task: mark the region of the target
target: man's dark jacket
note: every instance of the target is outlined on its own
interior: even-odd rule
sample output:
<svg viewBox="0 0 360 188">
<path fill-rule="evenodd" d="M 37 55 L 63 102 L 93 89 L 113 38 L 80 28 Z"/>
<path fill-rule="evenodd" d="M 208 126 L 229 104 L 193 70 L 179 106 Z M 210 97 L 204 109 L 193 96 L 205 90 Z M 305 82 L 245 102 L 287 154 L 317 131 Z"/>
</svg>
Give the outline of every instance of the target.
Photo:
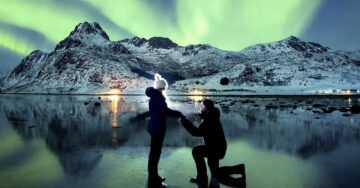
<svg viewBox="0 0 360 188">
<path fill-rule="evenodd" d="M 155 134 L 164 133 L 166 130 L 166 116 L 173 117 L 181 117 L 182 113 L 178 111 L 174 110 L 168 108 L 166 103 L 165 98 L 160 91 L 152 87 L 148 87 L 145 92 L 148 97 L 150 97 L 149 101 L 150 121 L 148 122 L 147 129 L 150 134 Z"/>
<path fill-rule="evenodd" d="M 221 159 L 225 156 L 226 151 L 227 147 L 226 141 L 222 126 L 220 120 L 220 113 L 219 109 L 215 107 L 215 108 L 211 110 L 202 116 L 203 120 L 202 121 L 198 127 L 196 127 L 188 120 L 184 118 L 181 119 L 181 122 L 185 128 L 190 134 L 194 136 L 203 137 L 204 143 L 207 148 L 209 152 L 209 156 L 214 157 Z"/>
</svg>

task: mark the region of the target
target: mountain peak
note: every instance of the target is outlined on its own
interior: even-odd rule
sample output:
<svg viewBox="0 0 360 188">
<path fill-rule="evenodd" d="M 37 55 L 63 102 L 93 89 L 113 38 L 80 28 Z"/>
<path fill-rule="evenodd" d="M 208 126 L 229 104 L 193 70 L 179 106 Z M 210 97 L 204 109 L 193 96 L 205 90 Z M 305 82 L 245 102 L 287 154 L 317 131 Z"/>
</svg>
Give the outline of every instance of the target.
<svg viewBox="0 0 360 188">
<path fill-rule="evenodd" d="M 97 22 L 91 23 L 85 22 L 77 25 L 74 30 L 70 33 L 70 36 L 79 35 L 99 35 L 106 39 L 106 40 L 110 40 L 108 35 L 106 33 Z"/>
<path fill-rule="evenodd" d="M 153 37 L 148 40 L 144 38 L 134 37 L 130 39 L 125 39 L 120 42 L 124 42 L 132 44 L 138 47 L 139 47 L 145 44 L 146 43 L 148 43 L 150 47 L 155 48 L 169 49 L 173 48 L 178 47 L 178 44 L 175 43 L 168 38 L 162 37 Z"/>
<path fill-rule="evenodd" d="M 74 30 L 70 33 L 70 35 L 63 40 L 56 46 L 55 50 L 67 49 L 81 46 L 82 47 L 87 46 L 87 44 L 99 44 L 110 41 L 108 36 L 98 23 L 95 22 L 93 23 L 84 22 L 77 25 Z"/>
<path fill-rule="evenodd" d="M 291 36 L 283 40 L 288 46 L 298 51 L 305 52 L 307 51 L 315 53 L 320 53 L 327 52 L 329 48 L 327 47 L 325 47 L 317 43 L 313 42 L 306 42 L 294 36 Z"/>
<path fill-rule="evenodd" d="M 285 39 L 285 41 L 292 41 L 297 42 L 302 40 L 292 35 L 291 36 Z"/>
</svg>

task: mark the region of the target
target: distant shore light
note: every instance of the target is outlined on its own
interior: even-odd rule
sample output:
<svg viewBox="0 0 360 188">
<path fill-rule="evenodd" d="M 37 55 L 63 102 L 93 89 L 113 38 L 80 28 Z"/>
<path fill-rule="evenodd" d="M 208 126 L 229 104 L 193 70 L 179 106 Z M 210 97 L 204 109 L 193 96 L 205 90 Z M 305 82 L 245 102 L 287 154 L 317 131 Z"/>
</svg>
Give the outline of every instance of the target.
<svg viewBox="0 0 360 188">
<path fill-rule="evenodd" d="M 189 96 L 190 94 L 189 98 L 194 101 L 196 102 L 200 101 L 204 99 L 204 96 L 200 96 L 206 94 L 206 91 L 204 90 L 200 90 L 196 89 L 194 90 L 189 92 Z"/>
<path fill-rule="evenodd" d="M 110 94 L 121 94 L 121 90 L 119 89 L 111 89 L 109 93 Z"/>
</svg>

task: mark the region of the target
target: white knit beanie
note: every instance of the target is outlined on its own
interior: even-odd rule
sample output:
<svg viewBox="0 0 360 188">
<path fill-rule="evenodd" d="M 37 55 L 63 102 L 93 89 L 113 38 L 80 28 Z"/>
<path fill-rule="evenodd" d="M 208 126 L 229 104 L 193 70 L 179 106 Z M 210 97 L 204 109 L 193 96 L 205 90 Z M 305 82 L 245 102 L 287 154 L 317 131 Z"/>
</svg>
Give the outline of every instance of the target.
<svg viewBox="0 0 360 188">
<path fill-rule="evenodd" d="M 167 89 L 168 85 L 167 81 L 163 78 L 157 73 L 155 75 L 154 87 L 155 89 L 159 89 L 162 88 Z"/>
</svg>

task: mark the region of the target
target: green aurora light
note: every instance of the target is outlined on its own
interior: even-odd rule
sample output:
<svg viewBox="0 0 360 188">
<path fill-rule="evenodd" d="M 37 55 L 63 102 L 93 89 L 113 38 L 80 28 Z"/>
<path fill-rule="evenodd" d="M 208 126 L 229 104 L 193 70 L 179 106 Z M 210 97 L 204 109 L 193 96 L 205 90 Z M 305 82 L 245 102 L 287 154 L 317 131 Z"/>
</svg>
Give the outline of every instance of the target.
<svg viewBox="0 0 360 188">
<path fill-rule="evenodd" d="M 322 2 L 322 0 L 224 0 L 181 0 L 175 1 L 175 20 L 163 12 L 149 5 L 149 2 L 142 0 L 86 0 L 82 1 L 95 8 L 118 26 L 127 30 L 136 36 L 148 38 L 155 36 L 167 37 L 181 45 L 204 43 L 226 50 L 238 51 L 248 46 L 255 44 L 280 40 L 291 35 L 299 36 L 308 26 Z M 31 29 L 43 35 L 51 42 L 56 44 L 67 36 L 78 23 L 86 21 L 98 21 L 109 35 L 112 40 L 120 40 L 127 37 L 105 24 L 102 24 L 102 20 L 87 12 L 71 5 L 71 0 L 68 4 L 54 0 L 3 0 L 0 7 L 0 21 L 13 24 L 21 27 Z M 29 44 L 19 36 L 8 32 L 0 27 L 0 45 L 21 54 L 26 54 L 40 47 L 36 44 Z M 52 49 L 41 49 L 49 51 Z"/>
</svg>

